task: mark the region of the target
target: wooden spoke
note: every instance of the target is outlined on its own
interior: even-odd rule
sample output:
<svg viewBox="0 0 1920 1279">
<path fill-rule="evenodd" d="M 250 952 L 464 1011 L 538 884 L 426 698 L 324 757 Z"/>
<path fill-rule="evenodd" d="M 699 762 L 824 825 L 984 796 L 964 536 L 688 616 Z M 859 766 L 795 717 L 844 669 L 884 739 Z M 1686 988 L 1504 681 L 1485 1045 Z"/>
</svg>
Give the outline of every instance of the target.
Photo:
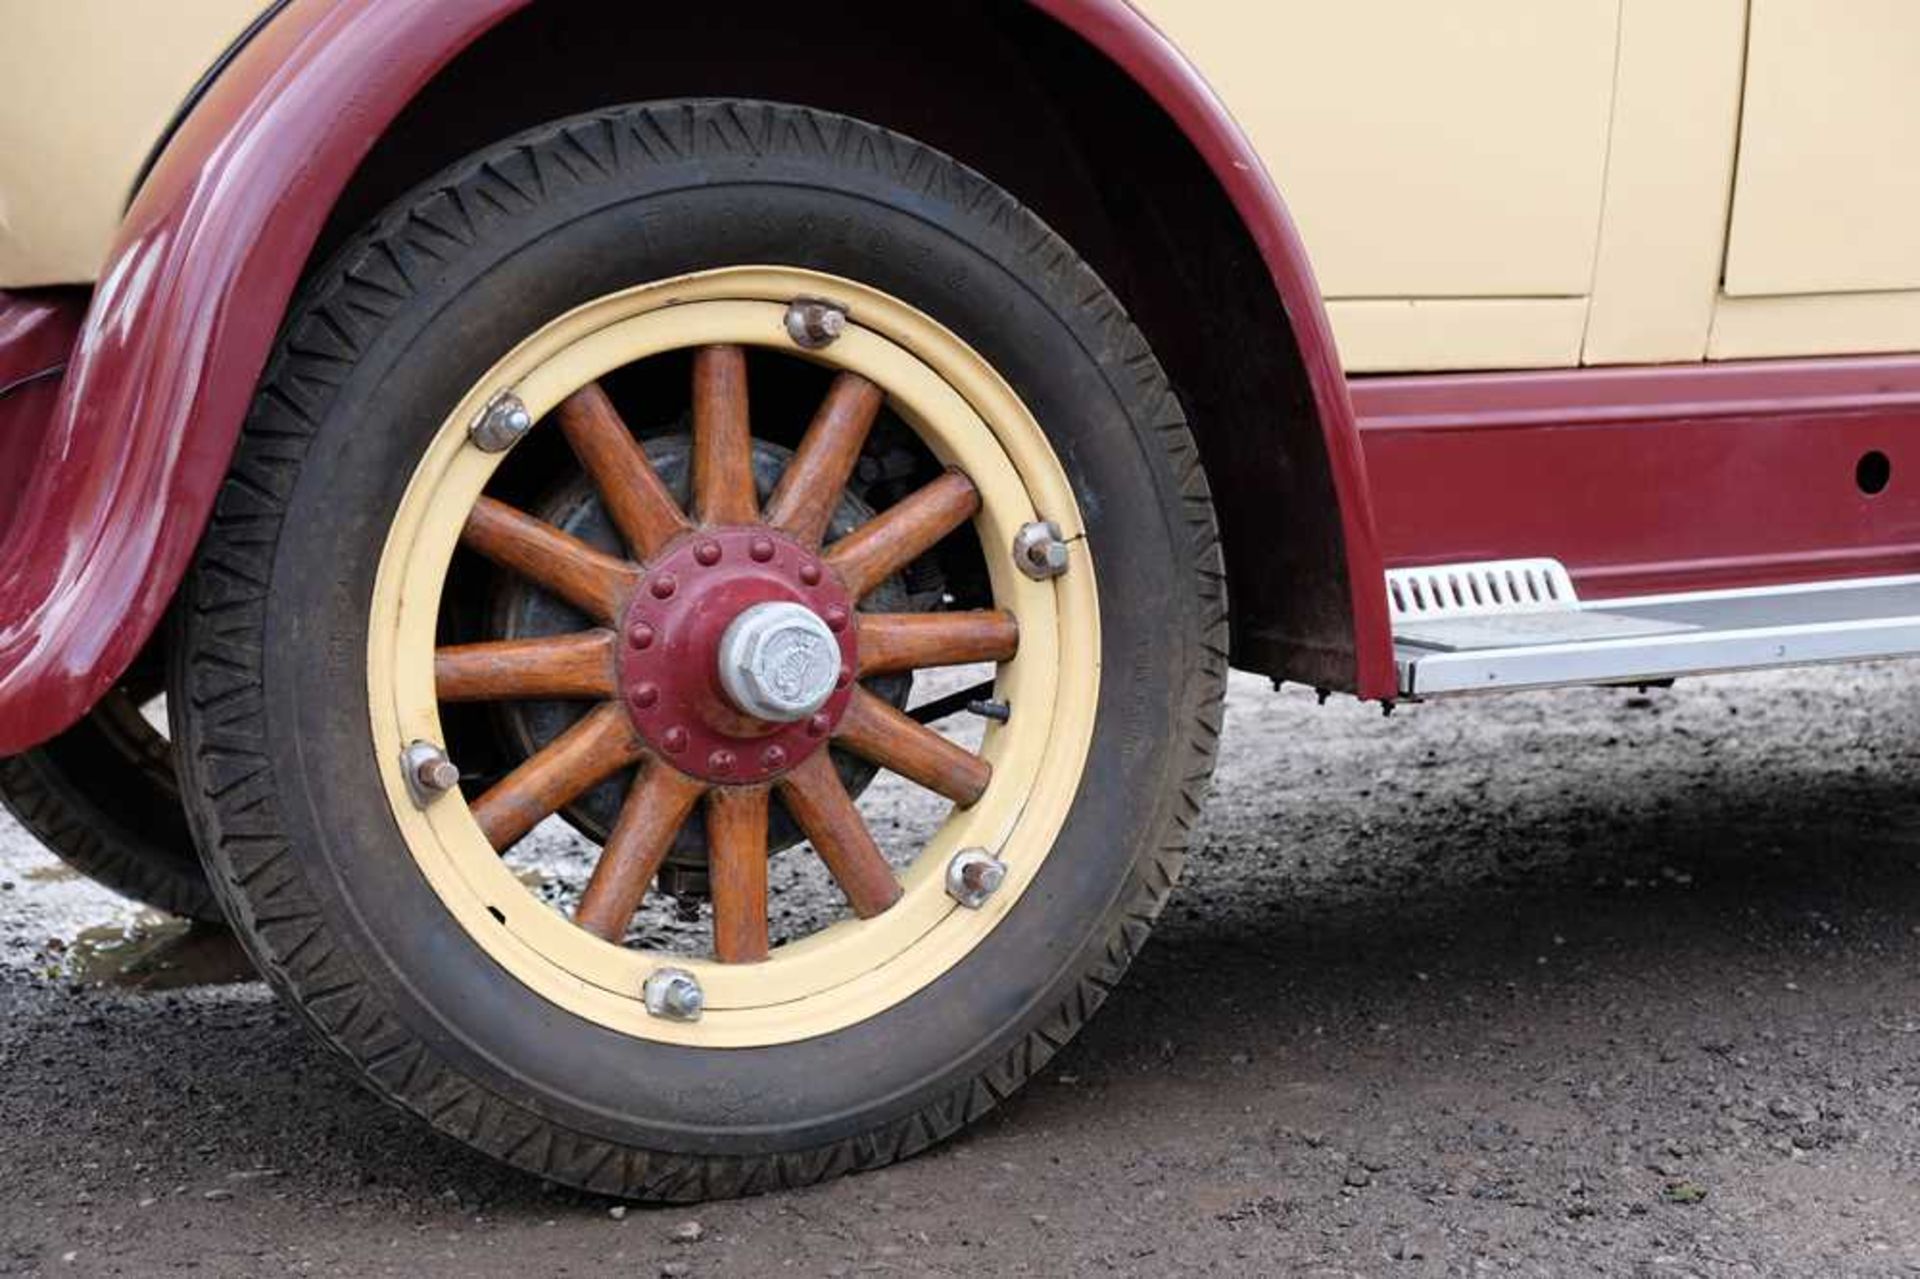
<svg viewBox="0 0 1920 1279">
<path fill-rule="evenodd" d="M 984 760 L 916 721 L 865 689 L 857 687 L 836 733 L 837 742 L 873 763 L 889 769 L 965 807 L 977 802 L 991 780 L 991 766 Z"/>
<path fill-rule="evenodd" d="M 626 562 L 600 552 L 579 539 L 492 498 L 481 497 L 471 511 L 461 537 L 464 545 L 504 568 L 513 571 L 604 623 L 615 622 L 637 581 L 639 570 Z"/>
<path fill-rule="evenodd" d="M 839 572 L 856 598 L 863 596 L 973 517 L 980 507 L 980 496 L 968 478 L 958 471 L 950 471 L 864 524 L 828 548 L 824 559 Z"/>
<path fill-rule="evenodd" d="M 853 471 L 861 449 L 886 396 L 878 386 L 857 374 L 843 373 L 837 377 L 767 504 L 766 521 L 804 542 L 820 543 Z"/>
<path fill-rule="evenodd" d="M 441 701 L 460 702 L 546 698 L 606 700 L 618 693 L 614 664 L 615 638 L 611 631 L 598 630 L 562 636 L 478 643 L 438 648 L 435 657 L 436 692 Z"/>
<path fill-rule="evenodd" d="M 845 893 L 856 914 L 865 919 L 880 914 L 898 900 L 902 892 L 892 870 L 875 843 L 856 805 L 847 793 L 826 750 L 816 751 L 778 781 L 779 794 Z"/>
<path fill-rule="evenodd" d="M 1006 611 L 970 611 L 962 612 L 907 614 L 859 614 L 856 621 L 861 675 L 909 671 L 917 669 L 1011 660 L 1017 651 L 1019 635 L 1015 617 Z"/>
<path fill-rule="evenodd" d="M 766 959 L 769 952 L 767 895 L 769 796 L 767 788 L 719 788 L 709 791 L 706 808 L 715 956 L 723 963 L 751 963 Z"/>
<path fill-rule="evenodd" d="M 604 779 L 642 757 L 642 747 L 623 709 L 615 703 L 603 703 L 503 778 L 471 804 L 471 811 L 493 848 L 503 852 L 538 823 Z"/>
<path fill-rule="evenodd" d="M 706 524 L 741 524 L 756 521 L 759 511 L 754 477 L 745 349 L 729 345 L 704 347 L 695 354 L 693 406 L 694 417 L 693 494 L 696 518 Z"/>
<path fill-rule="evenodd" d="M 642 770 L 630 791 L 577 907 L 574 918 L 580 926 L 611 942 L 619 943 L 691 811 L 707 786 L 655 759 Z"/>
<path fill-rule="evenodd" d="M 567 398 L 557 409 L 559 424 L 577 457 L 594 482 L 612 520 L 635 557 L 650 560 L 670 539 L 690 526 L 688 520 L 600 386 L 593 382 Z"/>
</svg>

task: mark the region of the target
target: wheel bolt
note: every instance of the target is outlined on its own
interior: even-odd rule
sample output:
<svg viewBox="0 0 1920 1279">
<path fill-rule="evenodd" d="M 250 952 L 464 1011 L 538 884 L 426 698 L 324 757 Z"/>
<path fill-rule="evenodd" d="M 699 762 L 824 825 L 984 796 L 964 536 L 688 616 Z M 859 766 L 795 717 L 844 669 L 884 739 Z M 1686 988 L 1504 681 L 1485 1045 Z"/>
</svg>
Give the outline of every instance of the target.
<svg viewBox="0 0 1920 1279">
<path fill-rule="evenodd" d="M 635 622 L 628 631 L 628 642 L 634 649 L 646 649 L 654 642 L 656 635 L 654 627 L 646 622 Z"/>
<path fill-rule="evenodd" d="M 836 683 L 837 687 L 843 689 L 847 687 L 852 683 L 854 676 L 853 668 L 849 665 L 842 665 L 839 671 Z"/>
<path fill-rule="evenodd" d="M 711 753 L 707 761 L 710 772 L 725 773 L 732 771 L 737 761 L 736 755 L 731 750 L 719 749 Z"/>
<path fill-rule="evenodd" d="M 845 629 L 850 619 L 848 611 L 843 605 L 833 605 L 826 610 L 823 616 L 829 628 L 835 632 L 840 632 Z"/>
<path fill-rule="evenodd" d="M 633 687 L 629 692 L 629 701 L 637 709 L 646 710 L 656 705 L 659 699 L 659 688 L 651 683 L 642 683 Z"/>
<path fill-rule="evenodd" d="M 414 741 L 403 751 L 402 762 L 409 788 L 417 805 L 423 808 L 434 799 L 453 790 L 459 784 L 460 776 L 458 768 L 438 746 L 424 741 Z"/>
<path fill-rule="evenodd" d="M 674 967 L 655 970 L 647 979 L 643 988 L 643 998 L 648 1014 L 665 1019 L 690 1022 L 698 1020 L 704 1008 L 704 996 L 697 979 L 689 972 Z"/>
<path fill-rule="evenodd" d="M 776 744 L 766 747 L 761 756 L 761 760 L 763 767 L 769 770 L 776 770 L 784 767 L 788 760 L 788 755 L 784 748 Z"/>
<path fill-rule="evenodd" d="M 827 733 L 831 726 L 831 722 L 828 716 L 824 714 L 816 714 L 807 721 L 807 731 L 810 736 L 821 737 Z"/>
<path fill-rule="evenodd" d="M 689 736 L 687 731 L 684 727 L 672 726 L 662 735 L 662 744 L 669 753 L 678 754 L 684 752 L 689 744 Z"/>
<path fill-rule="evenodd" d="M 661 573 L 652 580 L 650 587 L 651 594 L 657 599 L 664 600 L 673 596 L 677 589 L 677 579 L 673 573 Z"/>
<path fill-rule="evenodd" d="M 983 848 L 974 847 L 961 850 L 954 857 L 947 868 L 946 887 L 950 896 L 965 908 L 980 909 L 1005 882 L 1007 870 L 1005 863 Z"/>
<path fill-rule="evenodd" d="M 702 541 L 695 546 L 694 557 L 699 564 L 710 567 L 720 562 L 723 554 L 722 548 L 719 543 L 712 541 Z"/>
<path fill-rule="evenodd" d="M 798 571 L 799 578 L 803 584 L 810 586 L 816 585 L 821 581 L 822 571 L 820 565 L 816 562 L 809 560 L 801 564 Z"/>
<path fill-rule="evenodd" d="M 770 561 L 775 553 L 775 545 L 771 538 L 763 536 L 754 536 L 749 543 L 749 554 L 754 561 L 764 563 Z"/>
</svg>

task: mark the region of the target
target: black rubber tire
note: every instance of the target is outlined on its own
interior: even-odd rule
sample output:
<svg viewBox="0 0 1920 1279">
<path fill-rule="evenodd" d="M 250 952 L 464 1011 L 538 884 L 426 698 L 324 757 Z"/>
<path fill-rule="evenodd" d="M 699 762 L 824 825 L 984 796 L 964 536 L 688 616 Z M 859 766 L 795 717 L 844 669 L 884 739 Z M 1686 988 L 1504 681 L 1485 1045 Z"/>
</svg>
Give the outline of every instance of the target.
<svg viewBox="0 0 1920 1279">
<path fill-rule="evenodd" d="M 0 761 L 0 803 L 53 853 L 72 868 L 121 895 L 172 914 L 201 922 L 223 922 L 197 853 L 165 750 L 142 749 L 108 723 L 109 710 L 99 709 L 47 744 Z"/>
<path fill-rule="evenodd" d="M 540 128 L 473 156 L 399 202 L 315 277 L 287 324 L 186 591 L 171 688 L 187 805 L 228 911 L 262 971 L 379 1093 L 474 1147 L 545 1177 L 617 1196 L 693 1201 L 798 1185 L 900 1159 L 944 1138 L 1006 1097 L 1073 1035 L 1118 982 L 1170 893 L 1212 768 L 1226 669 L 1226 601 L 1215 519 L 1196 449 L 1162 371 L 1115 299 L 1062 241 L 1006 194 L 949 158 L 879 128 L 809 109 L 749 102 L 685 101 L 620 108 Z M 806 266 L 859 279 L 919 306 L 967 339 L 1013 383 L 1046 428 L 1082 502 L 1099 576 L 1105 672 L 1090 763 L 1059 845 L 1009 918 L 943 978 L 887 1012 L 833 1034 L 778 1047 L 703 1052 L 635 1040 L 575 1017 L 520 986 L 467 935 L 419 875 L 389 814 L 370 751 L 365 666 L 367 616 L 378 554 L 410 471 L 446 411 L 503 352 L 540 325 L 594 296 L 691 270 L 746 263 Z"/>
</svg>

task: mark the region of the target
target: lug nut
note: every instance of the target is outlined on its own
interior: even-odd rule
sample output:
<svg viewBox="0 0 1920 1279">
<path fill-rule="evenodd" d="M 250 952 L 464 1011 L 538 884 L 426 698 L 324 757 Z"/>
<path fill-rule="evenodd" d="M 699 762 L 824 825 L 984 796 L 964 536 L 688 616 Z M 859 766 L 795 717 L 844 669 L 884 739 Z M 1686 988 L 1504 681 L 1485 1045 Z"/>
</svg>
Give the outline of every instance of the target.
<svg viewBox="0 0 1920 1279">
<path fill-rule="evenodd" d="M 668 1020 L 690 1022 L 699 1020 L 704 1008 L 704 994 L 696 978 L 686 970 L 675 968 L 663 968 L 655 971 L 647 978 L 643 988 L 643 998 L 648 1014 Z"/>
<path fill-rule="evenodd" d="M 962 906 L 971 909 L 980 909 L 1004 884 L 1007 871 L 1005 863 L 983 848 L 974 847 L 961 850 L 950 862 L 946 874 L 946 888 L 949 895 Z"/>
<path fill-rule="evenodd" d="M 791 339 L 804 349 L 817 350 L 832 344 L 845 332 L 847 317 L 845 310 L 827 302 L 805 298 L 795 300 L 790 306 L 785 317 L 785 327 Z"/>
<path fill-rule="evenodd" d="M 457 788 L 460 778 L 459 770 L 441 748 L 429 742 L 415 741 L 404 750 L 402 760 L 403 771 L 410 791 L 417 806 L 424 808 L 434 799 Z"/>
<path fill-rule="evenodd" d="M 528 433 L 534 422 L 523 401 L 510 391 L 502 391 L 494 396 L 481 411 L 469 428 L 470 440 L 484 452 L 497 453 L 508 450 Z"/>
<path fill-rule="evenodd" d="M 1069 547 L 1058 524 L 1052 521 L 1034 521 L 1023 526 L 1014 539 L 1013 553 L 1018 569 L 1034 580 L 1045 580 L 1061 576 L 1067 572 L 1069 565 Z"/>
</svg>

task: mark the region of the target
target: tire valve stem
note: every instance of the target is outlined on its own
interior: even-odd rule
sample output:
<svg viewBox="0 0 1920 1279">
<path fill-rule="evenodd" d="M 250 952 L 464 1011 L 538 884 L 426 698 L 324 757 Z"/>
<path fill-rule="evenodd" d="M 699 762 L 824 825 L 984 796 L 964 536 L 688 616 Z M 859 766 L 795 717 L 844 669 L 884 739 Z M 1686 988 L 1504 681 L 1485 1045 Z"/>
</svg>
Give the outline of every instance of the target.
<svg viewBox="0 0 1920 1279">
<path fill-rule="evenodd" d="M 961 850 L 950 861 L 946 875 L 947 893 L 963 907 L 976 910 L 984 906 L 1005 882 L 1007 871 L 1005 863 L 983 848 L 974 847 Z"/>
<path fill-rule="evenodd" d="M 988 699 L 969 701 L 966 708 L 969 713 L 1004 724 L 1010 721 L 1012 712 L 1010 704 L 1004 701 Z"/>
<path fill-rule="evenodd" d="M 648 1014 L 667 1020 L 690 1022 L 699 1020 L 704 1007 L 704 994 L 696 978 L 684 969 L 668 967 L 655 970 L 647 979 L 643 988 L 644 1003 Z"/>
<path fill-rule="evenodd" d="M 402 758 L 403 773 L 416 806 L 424 809 L 434 800 L 458 787 L 460 779 L 459 770 L 442 749 L 430 742 L 415 740 L 404 750 Z"/>
</svg>

